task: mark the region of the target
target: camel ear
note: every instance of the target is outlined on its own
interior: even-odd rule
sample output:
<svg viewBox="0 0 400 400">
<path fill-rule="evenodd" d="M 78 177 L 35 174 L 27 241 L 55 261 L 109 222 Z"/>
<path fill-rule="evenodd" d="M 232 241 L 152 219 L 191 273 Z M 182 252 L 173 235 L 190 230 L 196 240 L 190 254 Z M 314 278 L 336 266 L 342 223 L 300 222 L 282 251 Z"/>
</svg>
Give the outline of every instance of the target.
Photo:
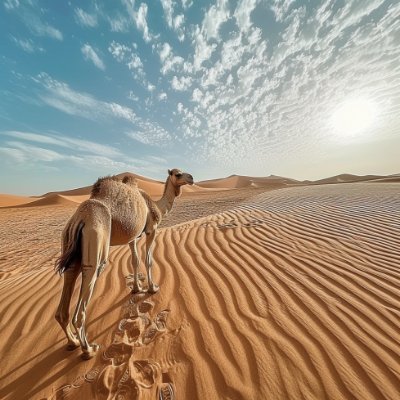
<svg viewBox="0 0 400 400">
<path fill-rule="evenodd" d="M 168 174 L 171 175 L 172 175 L 172 170 L 168 169 Z"/>
</svg>

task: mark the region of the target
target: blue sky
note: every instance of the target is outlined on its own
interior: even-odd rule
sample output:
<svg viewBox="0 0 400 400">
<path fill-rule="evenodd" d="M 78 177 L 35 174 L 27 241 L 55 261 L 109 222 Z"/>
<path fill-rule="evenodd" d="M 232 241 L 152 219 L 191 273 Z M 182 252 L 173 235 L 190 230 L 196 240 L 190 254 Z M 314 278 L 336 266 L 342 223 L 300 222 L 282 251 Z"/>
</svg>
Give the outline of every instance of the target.
<svg viewBox="0 0 400 400">
<path fill-rule="evenodd" d="M 130 171 L 158 179 L 165 179 L 167 168 L 179 167 L 192 173 L 197 180 L 237 174 L 260 176 L 275 174 L 301 179 L 315 179 L 344 172 L 360 174 L 374 173 L 387 174 L 400 172 L 399 152 L 400 142 L 400 2 L 380 0 L 327 1 L 305 0 L 280 0 L 198 1 L 184 0 L 65 2 L 30 0 L 5 0 L 0 7 L 0 91 L 0 193 L 33 194 L 87 185 L 102 175 Z"/>
</svg>

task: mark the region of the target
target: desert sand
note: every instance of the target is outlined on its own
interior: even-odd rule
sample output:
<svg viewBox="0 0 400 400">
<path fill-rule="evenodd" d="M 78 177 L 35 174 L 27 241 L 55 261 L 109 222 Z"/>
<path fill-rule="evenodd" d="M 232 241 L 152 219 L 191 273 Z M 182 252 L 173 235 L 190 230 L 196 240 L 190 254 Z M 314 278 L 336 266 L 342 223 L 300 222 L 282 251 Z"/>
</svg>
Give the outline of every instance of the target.
<svg viewBox="0 0 400 400">
<path fill-rule="evenodd" d="M 62 278 L 54 273 L 54 262 L 59 254 L 61 231 L 79 203 L 89 197 L 90 187 L 45 194 L 37 198 L 0 195 L 0 210 L 0 399 L 157 399 L 161 392 L 165 400 L 173 393 L 175 399 L 361 399 L 399 399 L 400 393 L 400 179 L 376 177 L 355 182 L 354 176 L 343 175 L 307 185 L 281 177 L 256 178 L 236 176 L 201 182 L 184 191 L 157 234 L 154 252 L 154 279 L 162 287 L 157 294 L 131 294 L 131 271 L 129 246 L 112 247 L 106 268 L 98 280 L 88 311 L 88 336 L 102 346 L 97 355 L 89 361 L 82 361 L 79 349 L 68 353 L 65 337 L 54 317 L 62 287 Z M 140 186 L 156 198 L 162 194 L 163 183 L 136 175 Z M 138 249 L 143 256 L 144 242 L 141 238 Z"/>
</svg>

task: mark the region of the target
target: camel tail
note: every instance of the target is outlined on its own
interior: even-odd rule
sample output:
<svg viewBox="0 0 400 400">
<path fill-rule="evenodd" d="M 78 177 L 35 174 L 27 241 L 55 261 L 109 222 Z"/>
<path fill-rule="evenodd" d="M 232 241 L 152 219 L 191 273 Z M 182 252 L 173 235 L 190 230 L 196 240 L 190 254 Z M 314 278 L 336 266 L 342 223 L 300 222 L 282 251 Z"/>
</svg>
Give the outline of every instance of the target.
<svg viewBox="0 0 400 400">
<path fill-rule="evenodd" d="M 81 245 L 80 247 L 82 232 L 84 225 L 82 221 L 77 224 L 70 225 L 64 232 L 62 254 L 57 259 L 55 263 L 55 269 L 56 273 L 62 274 L 68 269 L 69 269 L 74 262 L 81 259 Z"/>
</svg>

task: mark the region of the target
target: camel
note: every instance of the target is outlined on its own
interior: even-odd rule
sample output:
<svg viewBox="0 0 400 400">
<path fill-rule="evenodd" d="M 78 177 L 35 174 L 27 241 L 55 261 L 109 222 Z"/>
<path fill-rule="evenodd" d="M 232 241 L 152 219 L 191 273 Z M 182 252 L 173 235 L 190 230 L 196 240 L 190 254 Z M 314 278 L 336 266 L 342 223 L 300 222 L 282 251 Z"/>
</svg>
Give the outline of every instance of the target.
<svg viewBox="0 0 400 400">
<path fill-rule="evenodd" d="M 86 312 L 97 280 L 104 268 L 108 258 L 110 246 L 129 244 L 132 256 L 133 275 L 134 279 L 133 293 L 143 292 L 139 279 L 139 266 L 140 262 L 137 247 L 137 241 L 144 233 L 146 237 L 146 258 L 145 263 L 148 282 L 148 293 L 154 294 L 159 290 L 159 286 L 153 282 L 152 271 L 152 249 L 157 229 L 163 217 L 169 213 L 173 206 L 175 198 L 181 194 L 181 187 L 186 184 L 193 185 L 193 176 L 178 169 L 168 170 L 168 176 L 165 184 L 163 196 L 157 201 L 153 201 L 147 193 L 139 189 L 134 178 L 127 176 L 123 179 L 113 176 L 101 178 L 93 185 L 90 198 L 81 204 L 66 225 L 62 234 L 62 249 L 61 256 L 56 260 L 55 270 L 64 276 L 64 282 L 61 298 L 55 317 L 65 333 L 68 341 L 67 350 L 73 350 L 80 346 L 82 350 L 82 358 L 86 360 L 92 358 L 100 347 L 96 344 L 88 342 L 86 331 Z M 82 282 L 78 301 L 71 323 L 70 318 L 70 303 L 77 278 L 82 272 Z"/>
</svg>

